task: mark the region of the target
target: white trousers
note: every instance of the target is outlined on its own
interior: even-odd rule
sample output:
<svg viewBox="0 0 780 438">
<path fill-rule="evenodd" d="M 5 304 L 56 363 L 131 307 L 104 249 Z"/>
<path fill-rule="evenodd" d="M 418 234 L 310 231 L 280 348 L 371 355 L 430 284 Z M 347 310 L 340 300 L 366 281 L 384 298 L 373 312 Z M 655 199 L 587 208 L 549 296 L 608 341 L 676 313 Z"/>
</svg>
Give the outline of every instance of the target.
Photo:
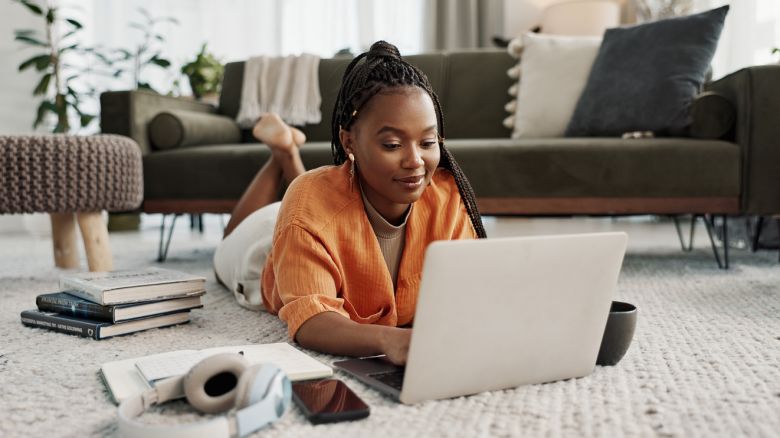
<svg viewBox="0 0 780 438">
<path fill-rule="evenodd" d="M 259 209 L 247 217 L 217 246 L 213 261 L 217 280 L 233 292 L 239 304 L 243 307 L 253 310 L 264 310 L 261 294 L 260 281 L 264 265 L 272 246 L 274 230 L 281 202 L 275 202 Z"/>
</svg>

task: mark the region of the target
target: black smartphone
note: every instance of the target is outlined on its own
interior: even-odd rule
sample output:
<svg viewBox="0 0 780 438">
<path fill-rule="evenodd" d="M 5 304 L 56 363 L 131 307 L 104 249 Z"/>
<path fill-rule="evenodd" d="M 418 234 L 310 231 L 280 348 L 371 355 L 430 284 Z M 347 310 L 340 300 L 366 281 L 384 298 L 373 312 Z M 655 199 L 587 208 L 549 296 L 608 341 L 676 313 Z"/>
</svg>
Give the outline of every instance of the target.
<svg viewBox="0 0 780 438">
<path fill-rule="evenodd" d="M 311 423 L 316 424 L 355 420 L 367 417 L 370 412 L 369 406 L 361 399 L 343 382 L 337 379 L 327 379 L 325 380 L 297 382 L 292 383 L 293 399 Z"/>
</svg>

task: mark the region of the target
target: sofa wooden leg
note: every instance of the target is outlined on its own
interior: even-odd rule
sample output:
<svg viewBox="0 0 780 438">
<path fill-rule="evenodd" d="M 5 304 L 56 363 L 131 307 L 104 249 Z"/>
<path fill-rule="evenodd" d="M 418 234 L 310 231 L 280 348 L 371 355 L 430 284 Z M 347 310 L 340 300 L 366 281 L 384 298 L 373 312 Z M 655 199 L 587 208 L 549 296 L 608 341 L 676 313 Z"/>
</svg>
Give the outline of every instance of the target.
<svg viewBox="0 0 780 438">
<path fill-rule="evenodd" d="M 52 229 L 52 237 L 55 266 L 59 268 L 68 269 L 78 268 L 79 264 L 79 259 L 76 242 L 76 225 L 74 213 L 49 213 Z"/>
<path fill-rule="evenodd" d="M 107 228 L 100 212 L 86 212 L 77 214 L 79 226 L 82 234 L 89 268 L 90 271 L 109 271 L 113 270 L 113 262 L 109 244 L 109 240 Z"/>
</svg>

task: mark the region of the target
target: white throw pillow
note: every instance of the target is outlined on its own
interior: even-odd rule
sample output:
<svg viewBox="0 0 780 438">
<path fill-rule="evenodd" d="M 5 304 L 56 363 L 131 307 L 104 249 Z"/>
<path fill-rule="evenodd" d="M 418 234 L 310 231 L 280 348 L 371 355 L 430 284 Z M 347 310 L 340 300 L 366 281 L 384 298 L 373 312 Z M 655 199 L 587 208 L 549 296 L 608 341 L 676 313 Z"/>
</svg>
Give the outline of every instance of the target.
<svg viewBox="0 0 780 438">
<path fill-rule="evenodd" d="M 580 96 L 585 86 L 593 63 L 600 47 L 602 37 L 583 37 L 561 36 L 528 33 L 523 36 L 522 79 L 519 84 L 514 127 L 512 138 L 562 137 Z"/>
</svg>

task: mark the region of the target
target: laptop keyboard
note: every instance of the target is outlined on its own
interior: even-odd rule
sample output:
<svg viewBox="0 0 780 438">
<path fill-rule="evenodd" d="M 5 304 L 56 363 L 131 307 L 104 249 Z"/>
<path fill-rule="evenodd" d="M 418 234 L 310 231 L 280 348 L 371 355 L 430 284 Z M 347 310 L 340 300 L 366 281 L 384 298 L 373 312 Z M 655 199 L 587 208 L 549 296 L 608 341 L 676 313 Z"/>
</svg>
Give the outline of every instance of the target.
<svg viewBox="0 0 780 438">
<path fill-rule="evenodd" d="M 387 385 L 400 391 L 402 389 L 404 376 L 404 370 L 402 369 L 392 371 L 379 373 L 369 374 L 369 376 Z"/>
</svg>

